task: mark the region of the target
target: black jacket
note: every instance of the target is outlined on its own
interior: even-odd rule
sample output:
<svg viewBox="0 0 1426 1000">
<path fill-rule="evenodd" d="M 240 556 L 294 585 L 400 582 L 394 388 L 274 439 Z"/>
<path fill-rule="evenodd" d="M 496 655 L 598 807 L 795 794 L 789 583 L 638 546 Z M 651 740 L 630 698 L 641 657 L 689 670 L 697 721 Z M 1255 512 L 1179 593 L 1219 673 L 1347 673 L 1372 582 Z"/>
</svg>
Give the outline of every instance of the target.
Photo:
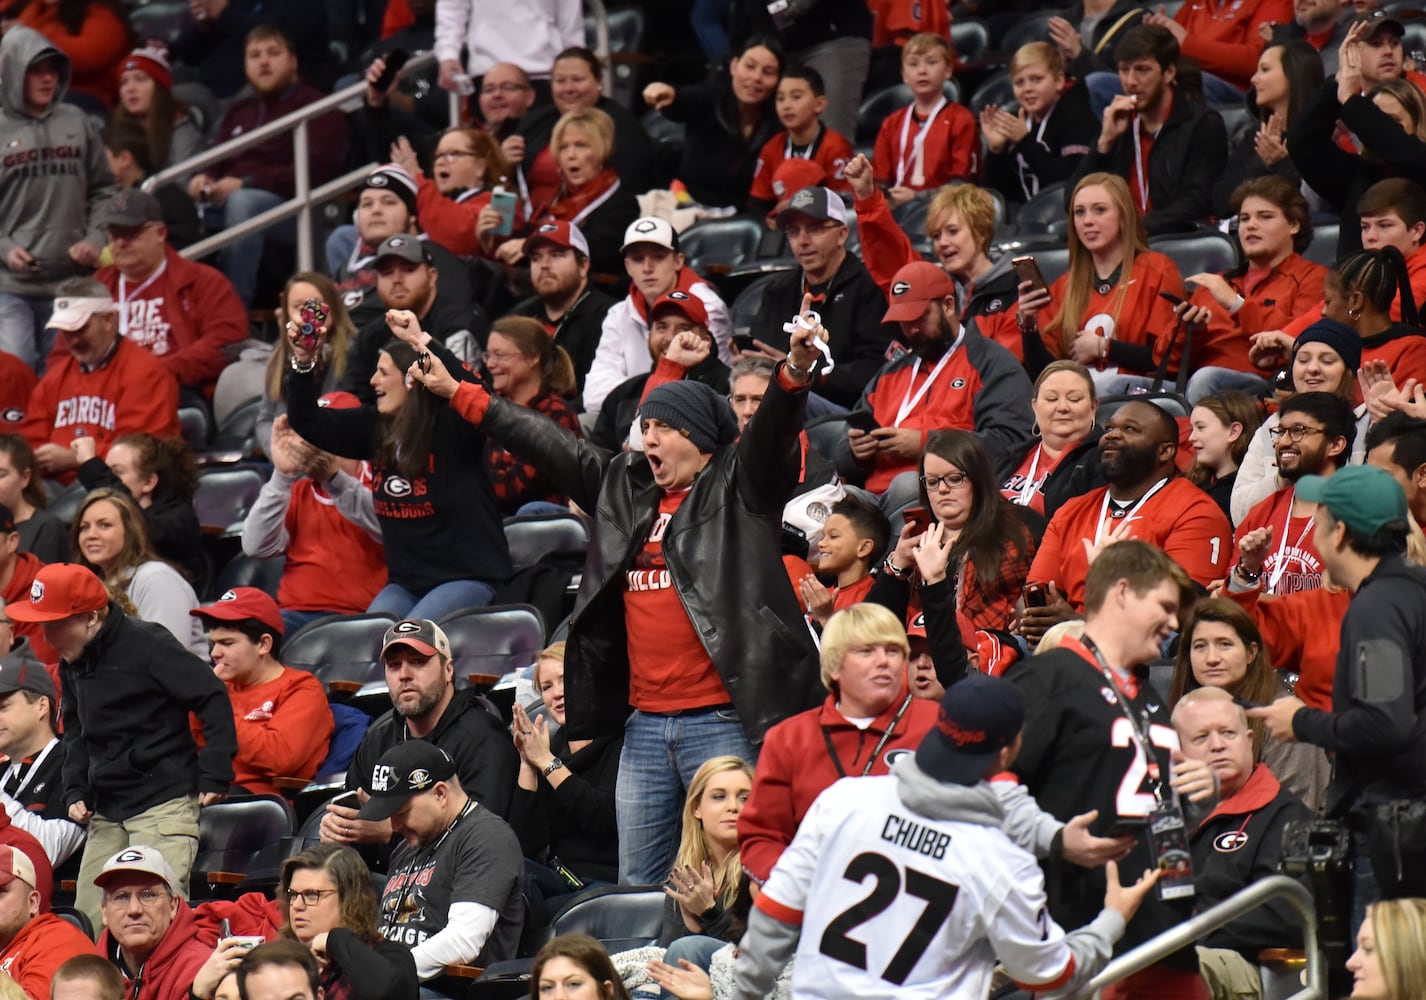
<svg viewBox="0 0 1426 1000">
<path fill-rule="evenodd" d="M 208 665 L 184 648 L 163 626 L 129 617 L 111 600 L 106 620 L 75 662 L 61 661 L 65 805 L 81 801 L 109 820 L 122 821 L 166 801 L 203 792 L 227 792 L 233 781 L 232 759 L 237 751 L 235 727 L 227 690 Z M 189 726 L 190 713 L 196 715 L 203 728 L 205 745 L 197 749 Z"/>
<path fill-rule="evenodd" d="M 1067 75 L 1082 80 L 1090 73 L 1098 71 L 1117 73 L 1117 61 L 1114 54 L 1115 48 L 1129 30 L 1141 23 L 1144 17 L 1152 11 L 1137 0 L 1116 0 L 1112 8 L 1103 16 L 1094 29 L 1091 46 L 1082 48 L 1080 54 L 1067 64 Z M 1084 17 L 1084 3 L 1078 2 L 1059 12 L 1059 16 L 1069 21 L 1077 30 Z"/>
<path fill-rule="evenodd" d="M 656 157 L 654 144 L 636 117 L 622 105 L 607 97 L 600 97 L 595 106 L 610 116 L 615 127 L 614 148 L 610 163 L 619 175 L 622 185 L 635 195 L 645 192 L 654 186 Z M 542 104 L 530 108 L 514 131 L 525 139 L 525 153 L 522 166 L 528 167 L 539 153 L 549 146 L 554 127 L 561 115 L 555 104 Z M 591 248 L 595 247 L 594 240 L 589 239 Z"/>
<path fill-rule="evenodd" d="M 534 792 L 515 785 L 509 819 L 526 857 L 542 859 L 546 850 L 585 881 L 618 882 L 618 831 L 616 819 L 615 794 L 623 736 L 603 737 L 573 754 L 563 731 L 551 738 L 551 751 L 568 767 L 569 775 L 555 788 L 541 776 Z"/>
<path fill-rule="evenodd" d="M 1426 797 L 1426 771 L 1420 764 L 1426 757 L 1426 569 L 1410 566 L 1401 555 L 1385 556 L 1355 592 L 1341 625 L 1340 644 L 1333 684 L 1332 713 L 1304 707 L 1292 718 L 1295 738 L 1315 745 L 1335 755 L 1335 765 L 1327 799 L 1326 814 L 1338 817 L 1358 806 L 1364 808 L 1386 800 Z"/>
<path fill-rule="evenodd" d="M 323 970 L 322 985 L 326 995 L 333 996 L 333 986 L 345 982 L 355 1000 L 391 1000 L 418 995 L 420 985 L 410 947 L 383 938 L 369 944 L 345 927 L 335 927 L 328 934 L 327 949 L 330 965 Z"/>
<path fill-rule="evenodd" d="M 762 146 L 781 129 L 772 95 L 764 104 L 761 117 L 750 136 L 743 137 L 726 70 L 714 83 L 688 85 L 677 89 L 674 101 L 660 111 L 666 119 L 686 125 L 682 159 L 677 175 L 683 181 L 694 200 L 706 206 L 731 206 L 741 211 L 746 210 L 755 165 Z"/>
<path fill-rule="evenodd" d="M 624 180 L 621 175 L 619 184 L 610 197 L 576 223 L 590 247 L 590 280 L 603 288 L 621 292 L 627 285 L 628 276 L 621 249 L 625 230 L 641 215 L 637 198 L 638 189 Z"/>
<path fill-rule="evenodd" d="M 353 393 L 364 403 L 374 403 L 375 397 L 370 380 L 376 368 L 381 350 L 394 338 L 385 319 L 385 308 L 383 304 L 381 311 L 361 327 L 348 349 L 346 362 L 338 388 Z M 483 349 L 486 330 L 477 330 L 471 308 L 451 300 L 440 291 L 426 315 L 421 318 L 421 327 L 442 345 L 449 346 L 452 339 L 468 332 Z"/>
<path fill-rule="evenodd" d="M 177 566 L 189 581 L 201 587 L 206 571 L 201 552 L 201 529 L 192 502 L 183 500 L 165 491 L 154 495 L 152 505 L 142 510 L 151 545 L 157 555 Z M 88 492 L 101 488 L 112 488 L 128 494 L 128 489 L 101 458 L 96 457 L 82 464 L 77 471 L 78 480 Z"/>
<path fill-rule="evenodd" d="M 457 691 L 434 728 L 424 739 L 446 752 L 454 762 L 463 788 L 477 803 L 503 818 L 509 815 L 519 761 L 510 736 L 479 698 L 466 691 Z M 393 709 L 376 719 L 367 730 L 347 771 L 346 788 L 365 788 L 369 793 L 373 767 L 383 754 L 401 742 L 410 739 L 404 719 Z"/>
<path fill-rule="evenodd" d="M 986 151 L 986 186 L 999 191 L 1011 203 L 1023 203 L 1044 187 L 1071 178 L 1083 157 L 1088 154 L 1100 134 L 1101 122 L 1092 112 L 1087 89 L 1081 84 L 1076 84 L 1063 94 L 1051 112 L 1042 134 L 1039 125 L 1032 124 L 1029 134 L 1018 143 L 1008 145 L 1001 153 Z M 1024 163 L 1023 175 L 1020 168 L 1021 159 Z"/>
<path fill-rule="evenodd" d="M 1297 188 L 1303 180 L 1290 154 L 1269 167 L 1256 153 L 1255 137 L 1264 122 L 1251 115 L 1239 123 L 1233 134 L 1229 136 L 1229 156 L 1223 173 L 1214 185 L 1212 201 L 1214 212 L 1219 218 L 1228 218 L 1233 212 L 1231 197 L 1238 186 L 1247 180 L 1269 175 L 1280 176 Z"/>
<path fill-rule="evenodd" d="M 1096 425 L 1083 440 L 1063 456 L 1055 468 L 1046 478 L 1042 488 L 1044 499 L 1044 516 L 1047 522 L 1064 503 L 1108 483 L 1100 464 L 1098 444 L 1104 430 Z M 1039 444 L 1039 439 L 1028 442 L 1017 454 L 1011 456 L 1010 470 L 1018 469 L 1033 448 Z"/>
<path fill-rule="evenodd" d="M 813 304 L 830 336 L 830 348 L 836 364 L 830 376 L 816 381 L 812 390 L 831 401 L 851 409 L 887 360 L 886 351 L 900 329 L 882 322 L 887 309 L 887 299 L 859 258 L 848 251 L 840 267 L 821 291 L 825 299 Z M 768 285 L 750 330 L 752 336 L 778 349 L 787 350 L 790 340 L 782 325 L 800 311 L 804 290 L 804 273 L 799 269 L 780 275 Z"/>
<path fill-rule="evenodd" d="M 1338 102 L 1336 79 L 1329 76 L 1310 103 L 1288 130 L 1289 154 L 1305 182 L 1333 206 L 1339 216 L 1351 223 L 1340 226 L 1337 250 L 1339 258 L 1362 249 L 1360 229 L 1353 221 L 1357 216 L 1357 204 L 1368 187 L 1385 178 L 1398 176 L 1418 179 L 1426 175 L 1426 143 L 1410 135 L 1366 97 L 1356 94 L 1343 104 Z M 1335 141 L 1336 124 L 1339 118 L 1371 154 L 1371 159 L 1343 150 Z"/>
<path fill-rule="evenodd" d="M 945 580 L 929 585 L 918 583 L 924 629 L 938 680 L 945 689 L 964 678 L 971 669 L 957 615 L 955 575 L 949 573 Z M 887 607 L 902 623 L 908 619 L 912 583 L 908 580 L 901 580 L 889 573 L 879 572 L 864 601 Z"/>
<path fill-rule="evenodd" d="M 764 400 L 736 444 L 718 447 L 666 529 L 662 553 L 687 614 L 729 693 L 749 740 L 758 745 L 769 726 L 824 700 L 817 653 L 779 555 L 783 507 L 795 485 L 806 392 L 786 392 L 773 377 Z M 597 513 L 566 652 L 567 731 L 572 740 L 619 733 L 628 719 L 629 663 L 625 611 L 625 569 L 648 538 L 662 494 L 642 453 L 624 453 L 613 458 L 540 415 L 493 397 L 480 428 L 493 440 L 541 468 L 561 490 L 584 509 Z"/>
<path fill-rule="evenodd" d="M 610 452 L 620 452 L 627 440 L 652 371 L 634 376 L 617 386 L 605 399 L 598 416 L 594 430 L 590 436 L 593 443 Z M 729 395 L 729 368 L 720 361 L 715 352 L 687 371 L 685 378 L 704 383 L 720 395 Z"/>
<path fill-rule="evenodd" d="M 583 395 L 585 379 L 592 364 L 601 335 L 605 315 L 615 303 L 614 299 L 599 289 L 588 287 L 584 293 L 556 324 L 552 324 L 543 302 L 536 295 L 524 300 L 512 308 L 512 314 L 537 319 L 548 327 L 555 326 L 552 336 L 557 346 L 562 347 L 570 357 L 576 376 L 576 406 Z"/>
<path fill-rule="evenodd" d="M 1151 209 L 1142 219 L 1149 235 L 1189 231 L 1211 214 L 1213 185 L 1223 173 L 1227 159 L 1226 127 L 1220 115 L 1175 90 L 1170 113 L 1150 151 L 1146 167 Z M 1067 185 L 1065 196 L 1069 203 L 1075 183 L 1092 172 L 1107 171 L 1129 180 L 1135 169 L 1135 145 L 1132 129 L 1126 129 L 1105 155 L 1098 152 L 1097 138 L 1075 172 L 1074 183 Z"/>
<path fill-rule="evenodd" d="M 1259 763 L 1238 793 L 1218 803 L 1215 809 L 1193 828 L 1189 837 L 1198 911 L 1205 911 L 1257 881 L 1279 873 L 1284 829 L 1289 822 L 1315 818 L 1311 810 L 1281 785 L 1265 764 Z M 1300 948 L 1303 935 L 1290 905 L 1279 898 L 1210 933 L 1201 943 L 1204 947 L 1237 950 L 1251 963 L 1256 963 L 1258 952 L 1266 948 Z"/>
</svg>

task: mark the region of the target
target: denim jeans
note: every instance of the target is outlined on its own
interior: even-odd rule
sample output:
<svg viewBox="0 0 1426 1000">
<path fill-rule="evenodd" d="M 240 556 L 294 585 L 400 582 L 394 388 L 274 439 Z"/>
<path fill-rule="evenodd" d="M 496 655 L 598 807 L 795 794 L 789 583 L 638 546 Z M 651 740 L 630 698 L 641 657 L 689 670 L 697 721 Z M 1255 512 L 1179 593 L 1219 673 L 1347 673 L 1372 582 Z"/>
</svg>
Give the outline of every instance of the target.
<svg viewBox="0 0 1426 1000">
<path fill-rule="evenodd" d="M 42 372 L 44 360 L 52 343 L 52 335 L 44 329 L 52 310 L 53 300 L 50 296 L 38 297 L 0 293 L 0 350 L 12 354 L 29 366 Z"/>
<path fill-rule="evenodd" d="M 691 934 L 674 940 L 666 950 L 663 961 L 675 968 L 679 967 L 679 960 L 684 959 L 705 972 L 709 971 L 713 955 L 730 942 L 706 935 Z M 658 997 L 677 1000 L 676 995 L 662 990 Z"/>
<path fill-rule="evenodd" d="M 681 830 L 681 815 L 688 786 L 699 767 L 710 758 L 722 755 L 734 755 L 754 765 L 757 753 L 748 740 L 733 708 L 694 710 L 678 715 L 661 715 L 634 711 L 627 722 L 616 787 L 616 811 L 619 833 L 619 883 L 629 885 L 660 885 L 667 879 L 675 857 Z"/>
<path fill-rule="evenodd" d="M 1224 367 L 1210 366 L 1195 371 L 1187 383 L 1185 394 L 1190 403 L 1196 405 L 1204 398 L 1215 393 L 1228 390 L 1244 391 L 1254 396 L 1262 395 L 1268 390 L 1269 385 L 1266 379 L 1253 373 L 1247 373 Z"/>
<path fill-rule="evenodd" d="M 367 609 L 369 613 L 388 612 L 401 618 L 428 619 L 435 621 L 454 611 L 487 605 L 494 594 L 494 586 L 481 580 L 455 580 L 441 584 L 419 597 L 399 584 L 389 583 L 376 595 Z"/>
<path fill-rule="evenodd" d="M 291 247 L 296 240 L 296 221 L 289 219 L 242 238 L 227 246 L 219 255 L 219 266 L 233 284 L 245 307 L 252 308 L 263 251 L 268 241 Z M 286 199 L 272 192 L 242 187 L 233 192 L 223 207 L 206 209 L 205 218 L 211 230 L 222 230 L 252 218 L 283 203 Z"/>
<path fill-rule="evenodd" d="M 284 638 L 289 638 L 302 628 L 314 621 L 338 613 L 327 611 L 303 611 L 282 609 L 280 614 L 284 630 Z"/>
</svg>

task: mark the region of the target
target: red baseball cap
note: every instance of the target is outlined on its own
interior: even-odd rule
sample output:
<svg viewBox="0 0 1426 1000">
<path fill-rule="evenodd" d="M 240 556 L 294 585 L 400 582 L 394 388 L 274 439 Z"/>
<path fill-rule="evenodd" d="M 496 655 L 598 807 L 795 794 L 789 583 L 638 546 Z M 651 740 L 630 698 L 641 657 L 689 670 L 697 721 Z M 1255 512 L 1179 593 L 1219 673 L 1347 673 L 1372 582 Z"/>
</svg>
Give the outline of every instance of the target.
<svg viewBox="0 0 1426 1000">
<path fill-rule="evenodd" d="M 6 606 L 9 617 L 17 621 L 38 623 L 57 621 L 74 615 L 98 610 L 107 606 L 109 595 L 103 583 L 93 571 L 81 565 L 69 563 L 57 563 L 44 566 L 37 573 L 31 585 L 29 602 L 17 601 Z"/>
<path fill-rule="evenodd" d="M 566 221 L 557 221 L 540 225 L 526 240 L 523 247 L 524 254 L 528 255 L 541 243 L 547 243 L 556 246 L 575 250 L 587 257 L 590 255 L 588 243 L 582 231 L 573 223 Z"/>
<path fill-rule="evenodd" d="M 252 587 L 237 587 L 226 591 L 217 601 L 190 610 L 190 615 L 203 619 L 220 622 L 232 622 L 255 620 L 272 629 L 279 635 L 283 635 L 284 629 L 279 606 L 271 596 L 261 589 Z"/>
<path fill-rule="evenodd" d="M 653 305 L 649 312 L 650 324 L 664 312 L 677 312 L 696 325 L 707 329 L 709 324 L 708 312 L 700 298 L 680 289 L 674 289 L 660 297 Z"/>
<path fill-rule="evenodd" d="M 929 302 L 957 294 L 952 278 L 939 266 L 927 261 L 916 261 L 905 265 L 895 273 L 891 285 L 889 307 L 882 322 L 912 322 L 920 318 Z"/>
<path fill-rule="evenodd" d="M 318 400 L 318 407 L 338 410 L 359 408 L 362 404 L 360 399 L 352 393 L 344 391 L 333 391 L 321 395 Z"/>
</svg>

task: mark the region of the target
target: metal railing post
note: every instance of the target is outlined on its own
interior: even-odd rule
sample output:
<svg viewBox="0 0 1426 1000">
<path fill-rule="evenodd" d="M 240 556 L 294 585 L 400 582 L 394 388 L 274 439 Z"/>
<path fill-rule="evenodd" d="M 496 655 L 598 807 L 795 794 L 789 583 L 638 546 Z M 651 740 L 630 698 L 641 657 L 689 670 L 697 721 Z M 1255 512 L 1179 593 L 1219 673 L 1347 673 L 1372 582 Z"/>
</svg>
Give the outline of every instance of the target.
<svg viewBox="0 0 1426 1000">
<path fill-rule="evenodd" d="M 297 266 L 299 271 L 312 271 L 314 265 L 313 242 L 310 164 L 308 127 L 305 119 L 297 123 L 293 136 L 293 146 L 295 191 L 294 198 L 301 206 L 297 218 L 297 235 L 296 244 Z"/>
<path fill-rule="evenodd" d="M 613 73 L 610 56 L 610 46 L 608 16 L 603 0 L 585 0 L 586 5 L 595 22 L 595 52 L 603 64 L 602 83 L 603 93 L 607 96 L 613 96 Z"/>
<path fill-rule="evenodd" d="M 1185 947 L 1193 946 L 1206 935 L 1248 912 L 1274 899 L 1284 899 L 1292 907 L 1302 926 L 1306 961 L 1306 986 L 1290 1000 L 1325 1000 L 1327 979 L 1324 960 L 1317 940 L 1317 917 L 1312 894 L 1295 880 L 1283 875 L 1276 875 L 1256 882 L 1206 911 L 1147 941 L 1113 960 L 1080 991 L 1079 997 L 1090 997 L 1097 991 L 1148 967 Z"/>
<path fill-rule="evenodd" d="M 448 107 L 449 111 L 450 127 L 456 127 L 462 124 L 462 101 L 463 95 L 456 91 L 452 91 L 448 93 Z"/>
</svg>

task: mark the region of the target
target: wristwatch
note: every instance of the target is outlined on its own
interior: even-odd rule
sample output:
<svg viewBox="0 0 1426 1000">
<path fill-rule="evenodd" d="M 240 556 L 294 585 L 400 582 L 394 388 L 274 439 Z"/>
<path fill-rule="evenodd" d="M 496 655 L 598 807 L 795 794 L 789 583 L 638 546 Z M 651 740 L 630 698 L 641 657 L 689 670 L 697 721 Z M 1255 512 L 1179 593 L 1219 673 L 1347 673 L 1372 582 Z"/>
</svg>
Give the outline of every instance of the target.
<svg viewBox="0 0 1426 1000">
<path fill-rule="evenodd" d="M 566 766 L 560 758 L 554 757 L 543 769 L 542 774 L 547 777 L 557 770 Z"/>
<path fill-rule="evenodd" d="M 1234 568 L 1233 573 L 1246 583 L 1255 584 L 1260 580 L 1261 572 L 1250 572 L 1245 570 L 1240 562 Z"/>
</svg>

